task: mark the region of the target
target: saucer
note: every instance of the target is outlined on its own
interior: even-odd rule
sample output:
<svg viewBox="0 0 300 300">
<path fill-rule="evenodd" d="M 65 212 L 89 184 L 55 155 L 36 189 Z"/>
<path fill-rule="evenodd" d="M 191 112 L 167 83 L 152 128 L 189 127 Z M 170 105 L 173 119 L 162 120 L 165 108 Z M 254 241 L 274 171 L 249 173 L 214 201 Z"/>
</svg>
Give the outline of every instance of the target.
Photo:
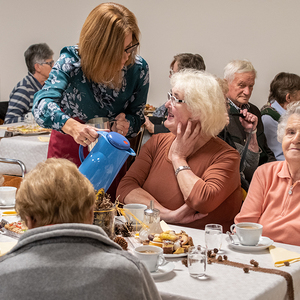
<svg viewBox="0 0 300 300">
<path fill-rule="evenodd" d="M 150 273 L 153 278 L 158 278 L 163 276 L 171 272 L 172 272 L 175 267 L 174 263 L 172 262 L 168 262 L 163 265 L 158 267 L 158 270 L 156 272 L 152 272 Z"/>
<path fill-rule="evenodd" d="M 273 244 L 273 240 L 267 237 L 264 237 L 262 236 L 259 241 L 259 243 L 255 246 L 249 246 L 241 245 L 240 243 L 236 244 L 232 244 L 229 238 L 230 237 L 227 237 L 225 238 L 229 246 L 233 248 L 233 249 L 245 251 L 259 251 L 267 248 Z M 238 241 L 237 239 L 233 237 L 235 242 L 239 242 Z"/>
</svg>

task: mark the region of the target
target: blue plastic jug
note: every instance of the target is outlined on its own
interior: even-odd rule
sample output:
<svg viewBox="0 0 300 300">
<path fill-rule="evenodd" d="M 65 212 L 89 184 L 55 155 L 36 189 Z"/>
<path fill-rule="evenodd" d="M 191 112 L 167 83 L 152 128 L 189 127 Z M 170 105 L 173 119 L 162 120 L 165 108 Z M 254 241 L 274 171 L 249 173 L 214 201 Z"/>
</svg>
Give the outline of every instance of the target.
<svg viewBox="0 0 300 300">
<path fill-rule="evenodd" d="M 82 163 L 79 168 L 79 171 L 88 178 L 93 185 L 96 191 L 102 188 L 104 188 L 105 193 L 107 191 L 114 179 L 125 162 L 129 155 L 134 156 L 137 154 L 130 147 L 130 143 L 125 137 L 118 133 L 112 132 L 98 131 L 99 137 L 98 141 L 85 159 L 83 153 L 83 148 L 80 144 L 79 151 L 79 156 Z"/>
</svg>

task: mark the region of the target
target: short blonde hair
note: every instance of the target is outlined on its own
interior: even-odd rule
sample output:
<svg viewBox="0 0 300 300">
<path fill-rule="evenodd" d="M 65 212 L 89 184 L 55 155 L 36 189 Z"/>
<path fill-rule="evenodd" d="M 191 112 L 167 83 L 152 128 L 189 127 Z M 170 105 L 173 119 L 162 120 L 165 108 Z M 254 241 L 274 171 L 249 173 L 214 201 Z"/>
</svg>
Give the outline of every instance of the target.
<svg viewBox="0 0 300 300">
<path fill-rule="evenodd" d="M 57 158 L 51 158 L 43 162 L 38 164 L 33 170 L 26 174 L 16 195 L 16 210 L 19 214 L 22 220 L 26 220 L 26 216 L 31 218 L 36 221 L 35 226 L 37 227 L 51 224 L 68 223 L 83 223 L 87 218 L 89 212 L 95 201 L 95 192 L 93 186 L 85 176 L 81 174 L 75 164 L 65 159 Z"/>
<path fill-rule="evenodd" d="M 226 116 L 227 112 L 224 96 L 221 88 L 218 82 L 214 76 L 206 72 L 189 69 L 185 69 L 174 74 L 171 78 L 171 85 L 184 93 L 184 99 L 190 112 L 191 112 L 193 120 L 200 120 L 201 124 L 201 129 L 206 136 L 215 136 L 223 129 L 226 124 L 227 120 Z"/>
<path fill-rule="evenodd" d="M 81 65 L 83 72 L 88 79 L 98 83 L 106 84 L 111 84 L 117 87 L 120 85 L 121 71 L 121 63 L 124 52 L 124 44 L 126 35 L 132 33 L 133 45 L 138 42 L 140 33 L 135 15 L 121 4 L 111 3 L 102 3 L 92 10 L 86 20 L 82 28 L 79 41 L 79 54 L 81 58 Z M 136 50 L 131 53 L 126 65 L 133 64 L 135 60 Z"/>
<path fill-rule="evenodd" d="M 296 115 L 299 119 L 300 121 L 300 101 L 290 103 L 287 107 L 287 110 L 285 114 L 282 115 L 279 121 L 279 122 L 277 130 L 277 139 L 281 144 L 284 136 L 285 136 L 286 132 L 286 128 L 288 120 L 292 115 Z"/>
</svg>

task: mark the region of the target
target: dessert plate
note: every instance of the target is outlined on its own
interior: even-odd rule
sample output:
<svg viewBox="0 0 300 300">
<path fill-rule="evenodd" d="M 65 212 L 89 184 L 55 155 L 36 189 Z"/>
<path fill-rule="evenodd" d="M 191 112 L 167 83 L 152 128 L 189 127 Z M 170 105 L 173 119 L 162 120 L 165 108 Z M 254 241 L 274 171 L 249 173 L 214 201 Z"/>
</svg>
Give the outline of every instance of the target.
<svg viewBox="0 0 300 300">
<path fill-rule="evenodd" d="M 187 253 L 182 253 L 178 254 L 163 254 L 165 258 L 178 258 L 187 256 Z"/>
<path fill-rule="evenodd" d="M 255 246 L 249 246 L 241 245 L 236 238 L 235 241 L 238 244 L 232 244 L 229 238 L 230 237 L 227 237 L 225 238 L 227 242 L 230 247 L 237 250 L 248 251 L 259 251 L 267 248 L 273 244 L 273 240 L 267 237 L 264 237 L 262 236 L 259 241 L 259 243 Z"/>
<path fill-rule="evenodd" d="M 167 263 L 161 266 L 159 266 L 157 271 L 156 272 L 152 272 L 150 273 L 153 278 L 158 278 L 167 274 L 171 272 L 172 272 L 175 267 L 174 263 L 172 262 L 167 262 Z"/>
</svg>

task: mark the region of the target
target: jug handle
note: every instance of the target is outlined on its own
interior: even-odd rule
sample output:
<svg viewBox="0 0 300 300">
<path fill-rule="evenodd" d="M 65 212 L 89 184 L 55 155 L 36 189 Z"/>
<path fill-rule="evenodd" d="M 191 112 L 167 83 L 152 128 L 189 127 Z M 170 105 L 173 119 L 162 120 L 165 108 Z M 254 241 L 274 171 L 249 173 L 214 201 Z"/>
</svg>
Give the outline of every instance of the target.
<svg viewBox="0 0 300 300">
<path fill-rule="evenodd" d="M 79 156 L 81 163 L 83 162 L 85 158 L 83 152 L 83 147 L 81 144 L 79 147 Z M 98 134 L 105 137 L 106 136 L 108 132 L 104 131 L 97 131 Z"/>
<path fill-rule="evenodd" d="M 83 147 L 81 144 L 79 147 L 79 156 L 81 163 L 83 162 L 85 158 L 84 157 L 83 151 Z"/>
<path fill-rule="evenodd" d="M 128 151 L 127 149 L 127 153 L 132 156 L 136 156 L 136 153 L 135 152 L 131 147 Z"/>
</svg>

